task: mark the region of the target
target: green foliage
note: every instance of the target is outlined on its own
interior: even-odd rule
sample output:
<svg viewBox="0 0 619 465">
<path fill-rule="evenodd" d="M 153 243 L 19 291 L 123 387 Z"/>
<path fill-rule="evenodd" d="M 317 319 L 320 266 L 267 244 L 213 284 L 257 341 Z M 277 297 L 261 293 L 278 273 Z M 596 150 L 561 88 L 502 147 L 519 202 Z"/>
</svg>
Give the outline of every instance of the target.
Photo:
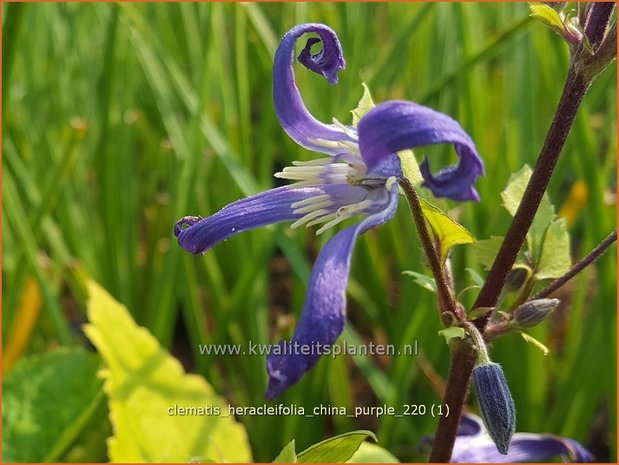
<svg viewBox="0 0 619 465">
<path fill-rule="evenodd" d="M 375 105 L 368 87 L 365 83 L 362 83 L 363 90 L 363 94 L 357 105 L 355 109 L 351 110 L 352 118 L 352 124 L 355 128 L 359 121 L 368 111 L 372 109 Z"/>
<path fill-rule="evenodd" d="M 540 258 L 536 268 L 536 279 L 558 278 L 568 272 L 571 266 L 570 241 L 565 220 L 561 219 L 552 223 L 548 228 L 544 237 L 542 250 Z"/>
<path fill-rule="evenodd" d="M 487 269 L 490 269 L 499 250 L 504 238 L 497 236 L 491 236 L 490 239 L 479 240 L 472 245 L 476 253 L 478 261 Z"/>
<path fill-rule="evenodd" d="M 297 461 L 300 463 L 343 463 L 349 460 L 368 437 L 377 442 L 376 436 L 370 431 L 360 430 L 341 434 L 337 436 L 327 439 L 311 446 L 297 455 Z"/>
<path fill-rule="evenodd" d="M 88 317 L 90 322 L 84 330 L 98 350 L 107 366 L 102 375 L 105 381 L 104 388 L 108 398 L 111 420 L 114 426 L 114 436 L 108 440 L 108 452 L 111 460 L 117 462 L 153 462 L 222 461 L 245 462 L 252 461 L 245 430 L 234 418 L 227 415 L 227 405 L 200 376 L 185 373 L 179 362 L 168 354 L 145 328 L 138 327 L 125 309 L 92 280 L 88 285 L 89 296 Z M 179 408 L 203 408 L 206 413 L 185 415 L 176 413 Z"/>
<path fill-rule="evenodd" d="M 527 235 L 527 241 L 529 249 L 534 257 L 538 257 L 542 242 L 546 231 L 554 218 L 554 207 L 550 201 L 548 194 L 544 194 L 541 201 L 530 229 Z M 512 175 L 509 180 L 506 188 L 501 194 L 504 206 L 513 217 L 519 205 L 532 172 L 531 168 L 526 164 L 522 169 Z"/>
<path fill-rule="evenodd" d="M 446 260 L 450 249 L 457 245 L 475 243 L 475 238 L 464 227 L 452 219 L 444 212 L 424 199 L 420 199 L 421 207 L 424 215 L 433 233 L 435 241 L 440 245 L 440 253 L 442 261 Z"/>
<path fill-rule="evenodd" d="M 433 278 L 417 272 L 406 270 L 401 274 L 412 276 L 417 284 L 423 288 L 435 294 L 436 294 L 436 283 Z"/>
<path fill-rule="evenodd" d="M 399 463 L 398 459 L 395 456 L 385 449 L 375 444 L 365 441 L 367 442 L 362 442 L 359 448 L 347 462 L 348 463 Z"/>
<path fill-rule="evenodd" d="M 274 459 L 273 463 L 297 463 L 297 459 L 295 447 L 295 442 L 296 441 L 292 440 L 284 447 L 278 456 Z"/>
<path fill-rule="evenodd" d="M 88 353 L 80 348 L 61 348 L 47 353 L 30 357 L 17 364 L 3 381 L 2 438 L 2 462 L 32 462 L 57 461 L 80 433 L 91 414 L 101 390 L 101 381 L 95 376 L 100 364 L 100 359 L 97 355 Z"/>
<path fill-rule="evenodd" d="M 438 332 L 439 335 L 444 337 L 447 344 L 448 344 L 454 339 L 466 339 L 466 332 L 463 327 L 456 326 L 452 326 L 443 329 Z"/>
</svg>

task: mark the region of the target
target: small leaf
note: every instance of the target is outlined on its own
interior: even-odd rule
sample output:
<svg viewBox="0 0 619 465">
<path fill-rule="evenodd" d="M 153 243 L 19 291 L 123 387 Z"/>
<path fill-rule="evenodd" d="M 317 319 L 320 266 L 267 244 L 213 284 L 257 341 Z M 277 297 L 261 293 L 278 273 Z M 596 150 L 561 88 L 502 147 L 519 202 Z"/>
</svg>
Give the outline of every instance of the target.
<svg viewBox="0 0 619 465">
<path fill-rule="evenodd" d="M 417 284 L 423 288 L 435 294 L 436 294 L 436 284 L 434 279 L 423 274 L 411 271 L 406 270 L 401 274 L 412 276 Z"/>
<path fill-rule="evenodd" d="M 364 91 L 362 96 L 356 108 L 351 110 L 352 116 L 352 124 L 355 128 L 359 121 L 368 111 L 372 109 L 375 105 L 368 87 L 364 82 L 362 84 Z"/>
<path fill-rule="evenodd" d="M 554 208 L 547 194 L 544 194 L 541 201 L 530 229 L 527 235 L 527 240 L 528 246 L 534 257 L 538 256 L 541 242 L 548 227 L 554 219 Z M 515 215 L 532 173 L 531 168 L 526 164 L 521 170 L 513 174 L 509 179 L 507 187 L 501 194 L 504 206 L 513 217 Z"/>
<path fill-rule="evenodd" d="M 544 355 L 548 355 L 549 351 L 549 349 L 542 343 L 533 337 L 521 331 L 521 335 L 525 341 L 532 344 L 541 351 Z"/>
<path fill-rule="evenodd" d="M 421 206 L 425 217 L 431 228 L 434 233 L 435 238 L 439 241 L 441 250 L 441 259 L 445 260 L 450 249 L 457 245 L 474 243 L 475 239 L 464 227 L 452 219 L 437 207 L 428 202 L 423 199 L 420 199 Z"/>
<path fill-rule="evenodd" d="M 557 278 L 568 272 L 571 266 L 570 241 L 565 220 L 559 219 L 551 224 L 545 235 L 540 259 L 537 265 L 536 277 L 539 279 Z"/>
<path fill-rule="evenodd" d="M 65 450 L 58 450 L 59 446 L 70 444 L 78 435 L 85 422 L 90 408 L 101 389 L 101 382 L 96 375 L 101 362 L 99 356 L 87 352 L 80 348 L 61 348 L 51 352 L 22 359 L 16 364 L 3 381 L 2 436 L 2 462 L 43 462 L 53 455 L 57 458 Z"/>
<path fill-rule="evenodd" d="M 550 6 L 543 3 L 539 3 L 529 3 L 529 7 L 531 11 L 531 16 L 536 19 L 540 21 L 551 28 L 557 32 L 562 32 L 565 28 L 562 20 L 558 12 Z"/>
<path fill-rule="evenodd" d="M 401 168 L 404 176 L 410 181 L 413 186 L 417 186 L 421 184 L 423 180 L 423 178 L 414 154 L 412 150 L 402 150 L 397 153 L 400 159 L 401 164 Z"/>
<path fill-rule="evenodd" d="M 503 241 L 503 237 L 497 236 L 491 236 L 490 239 L 486 239 L 477 241 L 473 246 L 480 264 L 489 270 L 492 265 L 500 247 Z"/>
<path fill-rule="evenodd" d="M 451 326 L 438 331 L 439 335 L 444 337 L 447 343 L 449 344 L 451 340 L 456 338 L 461 339 L 465 339 L 466 335 L 466 331 L 462 328 L 457 326 Z"/>
<path fill-rule="evenodd" d="M 474 284 L 480 287 L 484 285 L 484 280 L 476 271 L 468 267 L 464 269 L 469 273 L 469 274 Z"/>
<path fill-rule="evenodd" d="M 114 426 L 114 436 L 108 440 L 109 459 L 114 462 L 168 462 L 209 461 L 251 462 L 251 455 L 249 445 L 244 427 L 228 414 L 228 405 L 201 376 L 186 373 L 179 362 L 163 349 L 155 338 L 144 328 L 137 326 L 124 306 L 116 301 L 94 281 L 89 281 L 88 317 L 90 324 L 85 326 L 85 332 L 105 361 L 107 369 L 101 373 L 105 381 L 104 390 L 108 397 L 111 421 Z M 194 414 L 175 413 L 179 408 L 196 410 Z"/>
<path fill-rule="evenodd" d="M 365 430 L 359 430 L 342 434 L 313 445 L 297 455 L 298 463 L 343 463 L 350 459 L 359 448 L 362 443 L 368 437 L 375 441 L 377 440 L 373 432 Z"/>
<path fill-rule="evenodd" d="M 387 450 L 375 444 L 367 442 L 363 442 L 355 454 L 346 463 L 399 463 L 399 460 Z"/>
<path fill-rule="evenodd" d="M 272 463 L 297 463 L 297 458 L 295 448 L 295 440 L 293 439 L 284 447 L 280 453 L 275 459 Z"/>
</svg>

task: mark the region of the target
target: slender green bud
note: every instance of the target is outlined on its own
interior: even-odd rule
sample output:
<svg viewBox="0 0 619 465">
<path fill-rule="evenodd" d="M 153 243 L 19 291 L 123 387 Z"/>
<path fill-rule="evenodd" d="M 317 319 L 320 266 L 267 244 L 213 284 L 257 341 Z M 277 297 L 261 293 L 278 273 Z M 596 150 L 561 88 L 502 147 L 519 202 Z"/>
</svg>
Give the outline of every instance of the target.
<svg viewBox="0 0 619 465">
<path fill-rule="evenodd" d="M 499 364 L 491 362 L 475 366 L 473 374 L 481 415 L 486 428 L 498 451 L 503 455 L 507 455 L 512 436 L 515 431 L 516 423 L 516 415 L 514 403 L 502 369 Z"/>
<path fill-rule="evenodd" d="M 525 303 L 521 305 L 514 310 L 510 326 L 522 329 L 530 328 L 535 326 L 544 321 L 555 309 L 559 303 L 559 299 L 537 299 Z"/>
</svg>

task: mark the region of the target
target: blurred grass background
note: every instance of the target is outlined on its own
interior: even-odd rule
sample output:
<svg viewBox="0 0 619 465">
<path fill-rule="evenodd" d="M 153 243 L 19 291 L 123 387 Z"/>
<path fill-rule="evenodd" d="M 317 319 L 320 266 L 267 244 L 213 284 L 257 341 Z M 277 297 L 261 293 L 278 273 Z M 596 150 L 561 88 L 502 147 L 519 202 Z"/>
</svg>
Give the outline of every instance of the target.
<svg viewBox="0 0 619 465">
<path fill-rule="evenodd" d="M 510 174 L 526 163 L 533 165 L 556 105 L 569 62 L 568 47 L 548 29 L 528 18 L 527 4 L 3 4 L 3 206 L 3 340 L 5 373 L 17 358 L 63 345 L 86 344 L 79 327 L 84 321 L 84 293 L 76 276 L 84 272 L 94 277 L 190 369 L 201 374 L 234 405 L 262 405 L 266 382 L 265 357 L 203 357 L 197 344 L 270 343 L 291 335 L 303 302 L 310 266 L 325 238 L 279 225 L 236 236 L 202 257 L 193 257 L 177 247 L 171 228 L 182 215 L 209 215 L 233 200 L 274 186 L 273 172 L 294 161 L 315 157 L 292 142 L 277 124 L 271 101 L 271 62 L 280 37 L 297 22 L 325 22 L 338 32 L 348 64 L 337 87 L 297 66 L 297 80 L 308 107 L 319 119 L 348 121 L 366 81 L 376 102 L 397 97 L 429 105 L 456 118 L 475 140 L 486 163 L 487 176 L 479 182 L 480 204 L 443 203 L 478 239 L 504 234 L 510 218 L 498 200 Z M 564 306 L 553 320 L 532 332 L 553 351 L 547 357 L 515 335 L 494 343 L 493 358 L 504 366 L 518 409 L 518 431 L 549 432 L 578 439 L 592 449 L 600 460 L 616 460 L 616 263 L 614 249 L 563 291 Z M 410 216 L 403 201 L 395 220 L 361 238 L 356 247 L 348 296 L 349 323 L 342 338 L 350 342 L 391 343 L 397 347 L 417 341 L 425 362 L 444 378 L 448 367 L 448 349 L 436 333 L 440 328 L 432 295 L 400 272 L 407 269 L 423 271 L 424 263 Z M 580 111 L 549 191 L 553 202 L 569 220 L 574 258 L 582 257 L 616 226 L 616 70 L 614 65 L 596 80 Z M 441 399 L 413 356 L 326 359 L 278 401 L 311 407 L 319 405 L 433 404 Z M 299 450 L 327 436 L 359 427 L 376 431 L 380 444 L 404 460 L 421 460 L 417 447 L 422 437 L 433 432 L 437 421 L 429 415 L 411 418 L 281 417 L 243 417 L 257 461 L 269 461 L 294 437 Z M 458 247 L 453 254 L 454 272 L 460 289 L 472 284 L 467 266 L 484 275 L 470 247 Z M 432 153 L 432 168 L 453 159 L 450 148 L 431 148 L 417 154 Z M 81 460 L 106 460 L 102 447 Z M 463 296 L 470 305 L 475 291 Z"/>
</svg>

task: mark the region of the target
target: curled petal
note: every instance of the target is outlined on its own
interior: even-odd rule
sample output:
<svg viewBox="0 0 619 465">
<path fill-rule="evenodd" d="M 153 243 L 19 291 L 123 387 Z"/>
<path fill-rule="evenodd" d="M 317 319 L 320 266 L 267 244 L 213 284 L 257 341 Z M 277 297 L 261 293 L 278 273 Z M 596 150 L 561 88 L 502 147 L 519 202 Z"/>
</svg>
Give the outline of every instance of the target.
<svg viewBox="0 0 619 465">
<path fill-rule="evenodd" d="M 390 219 L 396 211 L 398 199 L 397 183 L 390 190 L 388 204 L 381 210 L 367 217 L 360 223 L 342 230 L 329 240 L 322 249 L 314 265 L 302 314 L 291 341 L 281 341 L 267 356 L 267 369 L 269 376 L 269 383 L 266 394 L 267 399 L 272 399 L 278 396 L 289 387 L 299 381 L 304 374 L 316 364 L 320 357 L 338 338 L 342 331 L 345 323 L 346 294 L 352 251 L 357 236 L 372 227 L 382 224 Z"/>
<path fill-rule="evenodd" d="M 332 84 L 337 84 L 337 73 L 346 67 L 339 40 L 334 31 L 325 25 L 308 23 L 296 26 L 286 33 L 279 45 L 275 55 L 273 74 L 273 96 L 276 115 L 282 127 L 290 137 L 300 145 L 311 150 L 336 155 L 343 150 L 317 143 L 318 139 L 330 141 L 351 140 L 338 126 L 323 123 L 315 119 L 306 109 L 295 81 L 293 66 L 296 40 L 306 33 L 317 33 L 320 38 L 310 37 L 298 58 L 303 65 L 312 71 L 323 76 Z M 318 42 L 322 42 L 322 50 L 313 56 L 310 50 L 311 46 Z"/>
<path fill-rule="evenodd" d="M 357 128 L 361 153 L 370 173 L 381 168 L 382 164 L 398 151 L 415 147 L 443 143 L 452 143 L 460 159 L 458 165 L 449 166 L 433 176 L 425 159 L 420 168 L 425 181 L 424 185 L 432 190 L 433 194 L 438 197 L 448 197 L 455 200 L 478 200 L 479 196 L 473 185 L 476 179 L 484 174 L 484 164 L 477 152 L 474 142 L 455 120 L 446 115 L 426 107 L 408 101 L 388 101 L 377 105 L 360 120 Z"/>
<path fill-rule="evenodd" d="M 286 186 L 267 191 L 235 202 L 225 207 L 213 215 L 206 218 L 194 217 L 185 217 L 178 221 L 174 228 L 174 233 L 181 247 L 194 254 L 202 254 L 220 242 L 237 233 L 258 227 L 279 222 L 299 219 L 302 215 L 294 214 L 291 204 L 305 199 L 312 196 L 324 194 L 325 190 L 321 187 L 294 188 Z"/>
</svg>

